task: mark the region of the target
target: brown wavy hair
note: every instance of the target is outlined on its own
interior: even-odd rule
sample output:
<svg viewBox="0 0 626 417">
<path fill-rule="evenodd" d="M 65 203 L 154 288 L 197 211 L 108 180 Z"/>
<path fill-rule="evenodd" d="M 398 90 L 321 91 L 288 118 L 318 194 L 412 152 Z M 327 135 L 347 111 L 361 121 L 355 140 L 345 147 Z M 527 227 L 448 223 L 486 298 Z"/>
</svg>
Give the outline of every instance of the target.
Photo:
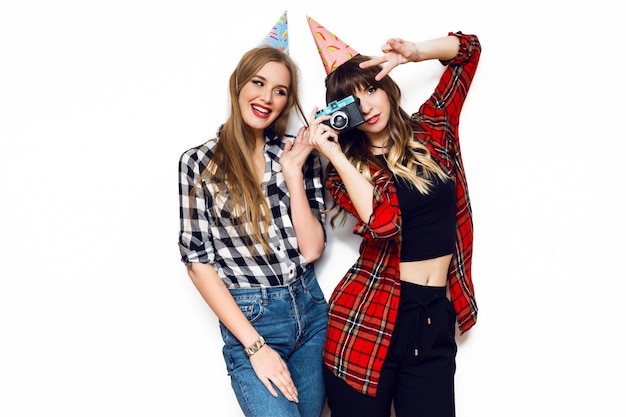
<svg viewBox="0 0 626 417">
<path fill-rule="evenodd" d="M 387 94 L 390 104 L 390 114 L 388 126 L 390 146 L 389 151 L 385 158 L 387 166 L 381 166 L 381 162 L 371 153 L 369 140 L 365 133 L 356 128 L 339 135 L 339 144 L 349 160 L 368 180 L 373 181 L 369 163 L 387 170 L 397 177 L 412 185 L 421 193 L 428 194 L 431 188 L 435 176 L 444 180 L 449 177 L 438 164 L 432 160 L 429 150 L 415 138 L 423 133 L 405 110 L 401 107 L 402 97 L 401 90 L 395 81 L 388 75 L 379 81 L 374 78 L 383 68 L 379 65 L 363 69 L 359 67 L 360 63 L 371 59 L 371 57 L 359 54 L 335 69 L 325 80 L 327 103 L 344 98 L 358 91 L 372 87 L 383 90 Z M 332 164 L 328 164 L 327 171 L 332 168 Z M 337 215 L 330 220 L 332 225 Z"/>
</svg>

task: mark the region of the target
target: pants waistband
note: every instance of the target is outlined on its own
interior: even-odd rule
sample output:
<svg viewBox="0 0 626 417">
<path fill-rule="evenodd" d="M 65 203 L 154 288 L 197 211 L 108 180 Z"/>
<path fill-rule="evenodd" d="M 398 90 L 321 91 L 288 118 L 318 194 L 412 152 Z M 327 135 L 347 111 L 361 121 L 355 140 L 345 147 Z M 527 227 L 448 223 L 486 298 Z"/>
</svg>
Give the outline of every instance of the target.
<svg viewBox="0 0 626 417">
<path fill-rule="evenodd" d="M 429 286 L 417 284 L 405 281 L 401 281 L 401 301 L 404 299 L 418 301 L 429 301 L 436 298 L 442 297 L 446 297 L 447 288 L 444 286 L 441 287 L 437 286 Z"/>
<path fill-rule="evenodd" d="M 439 287 L 427 286 L 401 281 L 400 310 L 406 313 L 411 312 L 416 313 L 417 326 L 417 330 L 414 337 L 414 342 L 413 353 L 415 357 L 419 356 L 420 348 L 420 337 L 424 329 L 423 325 L 430 326 L 432 322 L 430 312 L 430 308 L 433 304 L 442 299 L 447 299 L 446 292 L 446 287 Z"/>
<path fill-rule="evenodd" d="M 258 298 L 262 299 L 281 298 L 293 294 L 306 291 L 307 287 L 316 279 L 315 271 L 312 265 L 299 277 L 290 283 L 284 285 L 268 287 L 240 288 L 229 289 L 231 295 L 235 298 Z"/>
</svg>

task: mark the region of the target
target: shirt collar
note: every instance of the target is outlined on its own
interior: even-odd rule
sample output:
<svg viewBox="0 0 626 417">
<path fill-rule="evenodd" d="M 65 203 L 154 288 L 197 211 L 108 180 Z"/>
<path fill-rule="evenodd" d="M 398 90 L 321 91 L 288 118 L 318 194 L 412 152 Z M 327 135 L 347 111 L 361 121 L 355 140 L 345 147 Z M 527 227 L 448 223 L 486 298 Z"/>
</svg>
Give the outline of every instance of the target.
<svg viewBox="0 0 626 417">
<path fill-rule="evenodd" d="M 267 129 L 266 127 L 265 134 L 266 142 L 271 145 L 278 144 L 280 143 L 280 139 L 272 127 L 268 127 Z"/>
</svg>

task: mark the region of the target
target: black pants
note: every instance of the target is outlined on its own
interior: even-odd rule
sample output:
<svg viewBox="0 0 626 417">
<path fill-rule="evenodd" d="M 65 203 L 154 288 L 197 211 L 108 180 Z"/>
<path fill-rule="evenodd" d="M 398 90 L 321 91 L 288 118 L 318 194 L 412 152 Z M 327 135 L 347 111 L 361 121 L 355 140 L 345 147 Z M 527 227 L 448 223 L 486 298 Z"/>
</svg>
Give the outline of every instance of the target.
<svg viewBox="0 0 626 417">
<path fill-rule="evenodd" d="M 454 387 L 455 361 L 457 349 L 455 338 L 456 314 L 450 301 L 447 297 L 445 287 L 432 287 L 413 284 L 402 281 L 401 287 L 400 308 L 390 347 L 381 372 L 381 377 L 376 397 L 364 395 L 348 386 L 342 379 L 338 378 L 324 366 L 324 374 L 328 404 L 333 417 L 390 417 L 392 402 L 397 417 L 455 417 Z"/>
</svg>

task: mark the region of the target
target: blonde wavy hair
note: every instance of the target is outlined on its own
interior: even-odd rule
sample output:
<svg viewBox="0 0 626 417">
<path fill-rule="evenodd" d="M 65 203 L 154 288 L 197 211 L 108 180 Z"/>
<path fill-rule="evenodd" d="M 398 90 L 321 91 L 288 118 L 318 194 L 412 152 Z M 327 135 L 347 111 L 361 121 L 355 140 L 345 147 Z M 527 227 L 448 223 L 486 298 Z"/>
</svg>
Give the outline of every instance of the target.
<svg viewBox="0 0 626 417">
<path fill-rule="evenodd" d="M 230 216 L 234 224 L 242 228 L 238 234 L 247 239 L 246 243 L 250 251 L 256 243 L 260 243 L 266 253 L 270 253 L 267 235 L 270 223 L 270 210 L 261 186 L 255 173 L 252 154 L 255 146 L 255 137 L 250 127 L 244 122 L 238 101 L 240 91 L 258 72 L 267 62 L 278 62 L 284 64 L 290 75 L 290 82 L 286 105 L 280 114 L 270 127 L 280 139 L 285 135 L 291 111 L 294 109 L 301 120 L 306 120 L 298 97 L 298 67 L 288 55 L 272 47 L 260 47 L 251 49 L 243 55 L 229 79 L 230 115 L 220 129 L 218 142 L 209 163 L 198 179 L 200 184 L 205 180 L 216 189 L 225 191 L 230 200 Z"/>
</svg>

